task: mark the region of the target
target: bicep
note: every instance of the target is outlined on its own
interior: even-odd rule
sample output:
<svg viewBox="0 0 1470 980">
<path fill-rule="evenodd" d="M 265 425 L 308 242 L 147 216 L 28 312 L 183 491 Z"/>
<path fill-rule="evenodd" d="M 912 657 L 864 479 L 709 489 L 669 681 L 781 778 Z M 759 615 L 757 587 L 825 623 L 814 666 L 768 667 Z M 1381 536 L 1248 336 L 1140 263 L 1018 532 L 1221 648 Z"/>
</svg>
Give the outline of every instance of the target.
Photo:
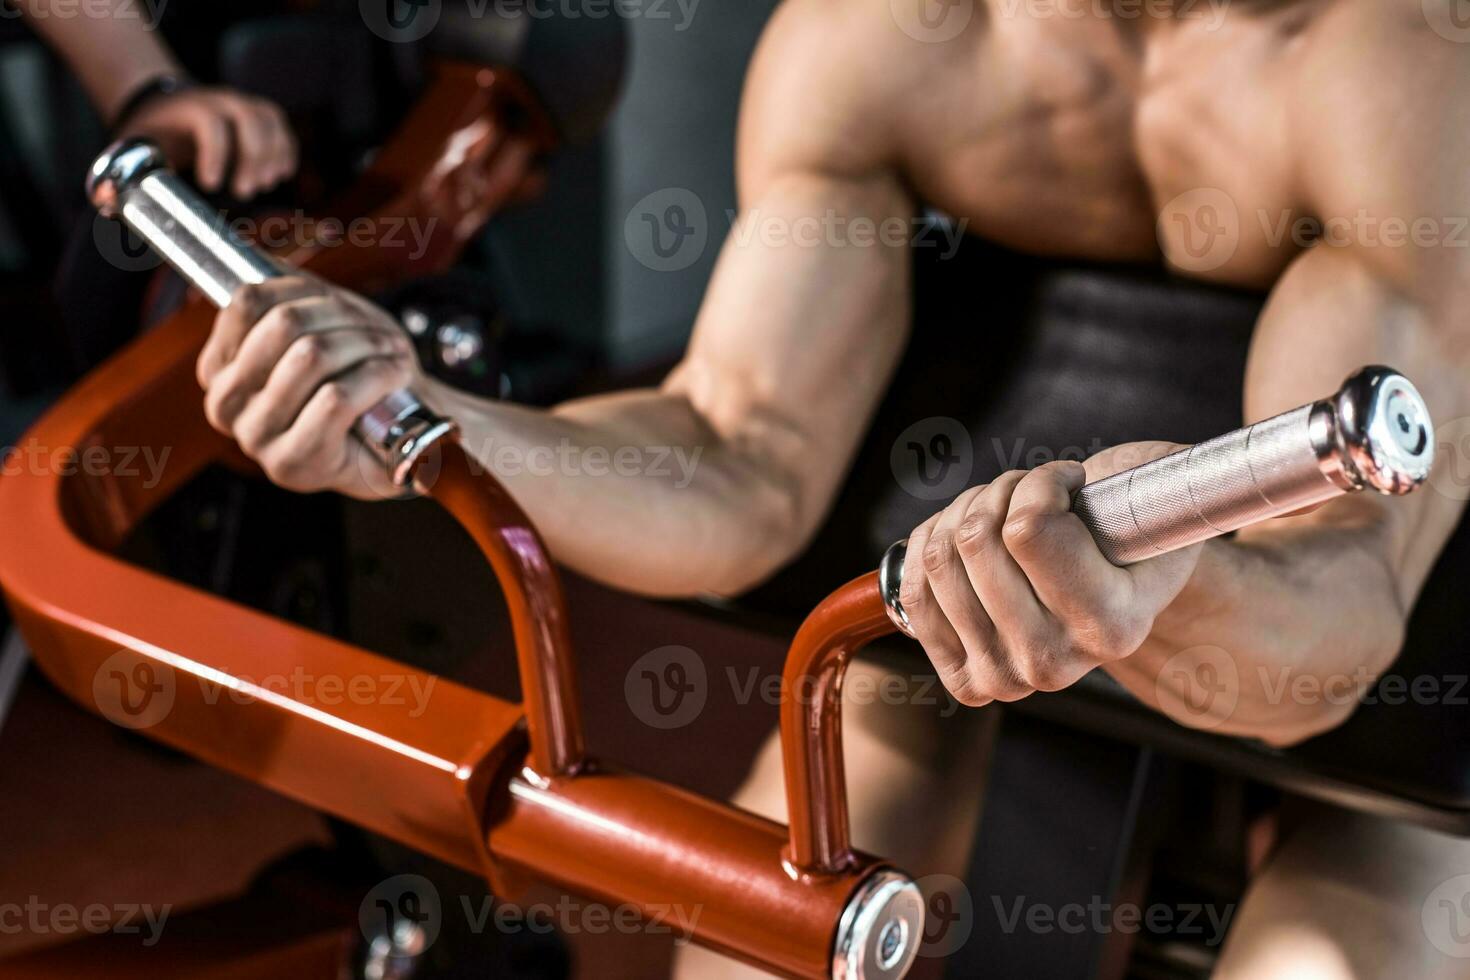
<svg viewBox="0 0 1470 980">
<path fill-rule="evenodd" d="M 799 172 L 773 177 L 742 210 L 723 247 L 685 359 L 667 381 L 664 392 L 687 399 L 723 443 L 796 489 L 802 530 L 811 534 L 832 499 L 899 359 L 909 326 L 909 201 L 895 179 L 882 175 L 856 180 Z"/>
<path fill-rule="evenodd" d="M 1366 365 L 1379 364 L 1397 369 L 1416 384 L 1441 430 L 1470 414 L 1470 352 L 1462 329 L 1429 303 L 1400 289 L 1363 248 L 1318 245 L 1299 256 L 1277 284 L 1256 328 L 1246 375 L 1245 412 L 1248 422 L 1262 419 L 1335 392 L 1346 377 Z M 1406 605 L 1411 603 L 1461 515 L 1464 494 L 1435 492 L 1455 467 L 1442 440 L 1431 485 L 1405 498 L 1387 498 L 1366 492 L 1341 498 L 1302 518 L 1270 522 L 1242 533 L 1244 538 L 1281 533 L 1303 525 L 1375 528 L 1381 532 Z"/>
</svg>

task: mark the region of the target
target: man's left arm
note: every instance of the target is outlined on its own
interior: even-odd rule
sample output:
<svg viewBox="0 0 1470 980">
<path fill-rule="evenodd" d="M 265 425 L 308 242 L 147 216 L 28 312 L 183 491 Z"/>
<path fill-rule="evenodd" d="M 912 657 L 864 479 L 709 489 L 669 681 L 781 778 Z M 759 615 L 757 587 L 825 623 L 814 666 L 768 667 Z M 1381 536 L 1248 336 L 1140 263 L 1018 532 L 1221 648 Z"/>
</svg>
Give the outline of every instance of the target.
<svg viewBox="0 0 1470 980">
<path fill-rule="evenodd" d="M 1430 486 L 1402 499 L 1366 492 L 1121 570 L 1108 564 L 1069 505 L 1078 487 L 1176 447 L 1136 443 L 1100 454 L 1083 465 L 1061 461 L 969 491 L 910 537 L 902 599 L 927 652 L 950 691 L 966 704 L 1006 701 L 1067 686 L 1101 666 L 1137 697 L 1186 725 L 1288 745 L 1341 724 L 1398 654 L 1414 601 L 1465 506 L 1453 482 L 1466 464 L 1457 445 L 1443 440 Z M 1453 45 L 1427 32 L 1395 33 L 1366 10 L 1359 21 L 1331 25 L 1344 34 L 1298 66 L 1293 127 L 1298 146 L 1301 216 L 1319 215 L 1330 234 L 1295 259 L 1274 289 L 1253 341 L 1245 393 L 1245 420 L 1259 420 L 1322 397 L 1364 364 L 1388 364 L 1415 381 L 1442 433 L 1470 416 L 1470 184 L 1463 174 L 1470 152 L 1470 131 L 1454 121 L 1468 72 Z"/>
</svg>

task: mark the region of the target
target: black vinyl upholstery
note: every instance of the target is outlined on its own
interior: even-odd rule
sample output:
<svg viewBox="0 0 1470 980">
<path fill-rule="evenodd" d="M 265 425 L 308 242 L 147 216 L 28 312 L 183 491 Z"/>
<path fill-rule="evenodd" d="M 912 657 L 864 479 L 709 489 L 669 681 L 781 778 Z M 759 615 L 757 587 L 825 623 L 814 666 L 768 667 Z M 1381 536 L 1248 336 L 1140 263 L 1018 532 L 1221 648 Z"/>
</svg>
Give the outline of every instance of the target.
<svg viewBox="0 0 1470 980">
<path fill-rule="evenodd" d="M 873 568 L 884 550 L 968 486 L 988 481 L 1003 471 L 1141 438 L 1193 443 L 1240 426 L 1245 358 L 1262 296 L 1183 281 L 1156 270 L 1036 261 L 969 239 L 952 259 L 940 259 L 942 248 L 916 250 L 914 338 L 832 515 L 806 555 L 741 604 L 793 624 L 838 583 Z M 1248 741 L 1188 730 L 1138 704 L 1099 671 L 1071 690 L 1027 699 L 1016 707 L 1104 733 L 1158 745 L 1289 787 L 1470 835 L 1470 690 L 1464 638 L 1470 611 L 1463 597 L 1470 564 L 1470 528 L 1462 522 L 1414 613 L 1408 642 L 1388 684 L 1433 684 L 1436 696 L 1416 699 L 1381 686 L 1343 727 L 1282 753 Z M 953 418 L 970 439 L 951 438 L 949 455 L 971 465 L 970 477 L 939 500 L 913 494 L 912 447 L 929 445 L 935 432 L 958 432 L 935 418 Z"/>
</svg>

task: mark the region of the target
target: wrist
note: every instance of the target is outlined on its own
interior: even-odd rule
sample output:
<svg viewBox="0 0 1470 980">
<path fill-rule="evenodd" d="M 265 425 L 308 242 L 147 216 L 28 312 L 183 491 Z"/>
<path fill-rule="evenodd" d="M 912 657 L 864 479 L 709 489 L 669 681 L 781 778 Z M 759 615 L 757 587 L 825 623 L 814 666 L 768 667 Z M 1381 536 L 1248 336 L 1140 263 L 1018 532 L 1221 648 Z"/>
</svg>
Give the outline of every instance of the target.
<svg viewBox="0 0 1470 980">
<path fill-rule="evenodd" d="M 198 86 L 183 70 L 171 69 L 153 73 L 131 87 L 128 92 L 109 112 L 109 127 L 114 134 L 118 132 L 145 107 L 156 100 L 193 89 Z"/>
</svg>

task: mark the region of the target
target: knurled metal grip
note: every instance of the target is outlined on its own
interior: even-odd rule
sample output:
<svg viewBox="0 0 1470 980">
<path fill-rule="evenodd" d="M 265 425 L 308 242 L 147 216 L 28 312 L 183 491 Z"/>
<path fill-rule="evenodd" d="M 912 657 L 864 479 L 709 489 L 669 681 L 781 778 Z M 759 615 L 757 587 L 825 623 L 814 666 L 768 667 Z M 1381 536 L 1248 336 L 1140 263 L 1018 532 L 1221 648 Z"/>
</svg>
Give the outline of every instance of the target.
<svg viewBox="0 0 1470 980">
<path fill-rule="evenodd" d="M 1368 366 L 1349 378 L 1337 394 L 1082 487 L 1071 505 L 1111 563 L 1122 566 L 1166 553 L 1365 488 L 1396 496 L 1413 491 L 1428 478 L 1434 460 L 1435 442 L 1432 420 L 1423 399 L 1405 376 L 1385 367 Z M 891 619 L 904 632 L 913 635 L 899 598 L 906 545 L 902 541 L 888 550 L 878 574 Z"/>
<path fill-rule="evenodd" d="M 87 184 L 88 198 L 103 216 L 124 222 L 186 280 L 222 310 L 241 286 L 261 283 L 284 273 L 271 258 L 235 237 L 221 214 L 208 206 L 186 181 L 170 170 L 158 146 L 146 140 L 129 140 L 112 145 L 93 163 Z M 431 412 L 411 391 L 393 393 L 362 416 L 356 424 L 355 434 L 383 463 L 396 486 L 409 486 L 418 462 L 432 446 L 455 431 L 455 425 Z"/>
</svg>

